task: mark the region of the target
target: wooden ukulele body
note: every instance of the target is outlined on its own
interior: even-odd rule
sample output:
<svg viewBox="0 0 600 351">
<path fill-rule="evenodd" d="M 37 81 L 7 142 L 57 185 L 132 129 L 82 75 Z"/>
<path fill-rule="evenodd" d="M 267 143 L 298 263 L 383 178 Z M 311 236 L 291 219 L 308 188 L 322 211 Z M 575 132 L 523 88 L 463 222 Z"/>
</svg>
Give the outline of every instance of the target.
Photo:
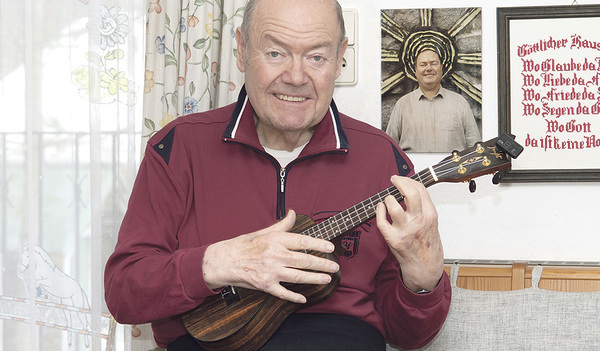
<svg viewBox="0 0 600 351">
<path fill-rule="evenodd" d="M 299 284 L 282 284 L 288 289 L 303 295 L 307 300 L 307 304 L 298 304 L 283 300 L 261 291 L 234 287 L 227 288 L 224 293 L 207 298 L 200 306 L 186 313 L 182 317 L 183 324 L 204 350 L 215 351 L 228 351 L 237 350 L 252 351 L 257 350 L 266 343 L 288 316 L 298 310 L 325 300 L 333 293 L 339 284 L 340 278 L 340 271 L 332 275 L 332 281 L 325 285 Z M 298 215 L 292 232 L 299 233 L 315 224 L 310 217 L 303 215 Z M 311 252 L 309 253 L 337 261 L 337 255 Z"/>
</svg>

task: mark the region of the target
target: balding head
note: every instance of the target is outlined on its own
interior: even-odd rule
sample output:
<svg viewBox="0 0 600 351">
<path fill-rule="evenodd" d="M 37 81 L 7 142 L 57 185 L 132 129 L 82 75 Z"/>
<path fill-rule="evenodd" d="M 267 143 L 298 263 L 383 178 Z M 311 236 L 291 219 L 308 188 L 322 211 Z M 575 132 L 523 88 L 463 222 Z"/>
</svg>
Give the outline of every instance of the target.
<svg viewBox="0 0 600 351">
<path fill-rule="evenodd" d="M 243 34 L 243 39 L 247 44 L 249 40 L 249 29 L 254 16 L 253 16 L 256 9 L 261 0 L 248 0 L 245 7 L 245 10 L 241 27 Z M 337 21 L 340 29 L 340 37 L 339 46 L 343 43 L 346 36 L 343 14 L 342 9 L 340 5 L 337 0 L 321 0 L 330 2 L 334 7 L 336 14 Z M 284 0 L 277 0 L 282 1 Z"/>
</svg>

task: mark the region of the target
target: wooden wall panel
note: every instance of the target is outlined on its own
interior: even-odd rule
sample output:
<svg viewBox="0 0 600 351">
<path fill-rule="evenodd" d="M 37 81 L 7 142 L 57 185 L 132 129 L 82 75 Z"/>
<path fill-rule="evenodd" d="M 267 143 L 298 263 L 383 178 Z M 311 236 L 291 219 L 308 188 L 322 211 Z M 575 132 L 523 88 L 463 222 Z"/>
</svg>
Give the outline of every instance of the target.
<svg viewBox="0 0 600 351">
<path fill-rule="evenodd" d="M 508 291 L 512 290 L 512 267 L 505 265 L 462 265 L 461 263 L 457 282 L 457 286 L 465 289 L 491 291 Z M 450 274 L 450 264 L 445 267 L 448 274 Z"/>
<path fill-rule="evenodd" d="M 533 267 L 524 262 L 516 262 L 511 265 L 489 265 L 461 264 L 457 281 L 457 286 L 466 289 L 488 291 L 504 291 L 517 290 L 531 287 L 531 274 Z M 539 288 L 549 290 L 567 292 L 583 292 L 600 291 L 600 267 L 580 266 L 544 266 Z M 445 270 L 449 275 L 451 265 L 446 265 Z"/>
<path fill-rule="evenodd" d="M 539 285 L 541 289 L 556 291 L 573 292 L 583 292 L 600 291 L 600 267 L 585 267 L 563 266 L 545 266 L 542 275 Z M 527 287 L 531 287 L 531 269 L 533 268 L 529 267 L 525 276 L 525 283 Z"/>
</svg>

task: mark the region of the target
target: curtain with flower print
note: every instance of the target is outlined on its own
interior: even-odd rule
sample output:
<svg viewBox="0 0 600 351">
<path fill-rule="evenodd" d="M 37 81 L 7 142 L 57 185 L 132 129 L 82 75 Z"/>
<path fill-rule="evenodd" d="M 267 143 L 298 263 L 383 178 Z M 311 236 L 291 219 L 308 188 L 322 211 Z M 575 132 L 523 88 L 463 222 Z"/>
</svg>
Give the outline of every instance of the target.
<svg viewBox="0 0 600 351">
<path fill-rule="evenodd" d="M 229 104 L 236 100 L 243 82 L 243 74 L 237 69 L 235 31 L 241 24 L 245 7 L 246 0 L 149 0 L 147 11 L 144 87 L 142 149 L 150 137 L 173 119 L 187 114 L 209 110 Z M 149 324 L 131 326 L 132 351 L 157 350 Z"/>
<path fill-rule="evenodd" d="M 131 347 L 131 327 L 116 326 L 105 305 L 103 287 L 104 264 L 114 248 L 119 227 L 140 159 L 144 65 L 146 3 L 138 0 L 0 0 L 0 263 L 0 351 L 9 350 L 125 350 Z"/>
<path fill-rule="evenodd" d="M 164 125 L 179 116 L 212 109 L 234 102 L 243 83 L 243 75 L 236 67 L 236 53 L 235 30 L 241 24 L 246 0 L 180 0 L 174 1 L 150 0 L 147 14 L 146 57 L 144 108 L 143 143 Z"/>
</svg>

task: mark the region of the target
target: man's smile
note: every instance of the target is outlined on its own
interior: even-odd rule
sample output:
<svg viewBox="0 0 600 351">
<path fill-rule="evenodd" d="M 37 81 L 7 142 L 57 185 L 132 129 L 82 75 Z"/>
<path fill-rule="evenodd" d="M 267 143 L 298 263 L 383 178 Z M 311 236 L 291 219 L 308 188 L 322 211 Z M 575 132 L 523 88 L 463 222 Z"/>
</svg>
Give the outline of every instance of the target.
<svg viewBox="0 0 600 351">
<path fill-rule="evenodd" d="M 289 96 L 281 94 L 275 94 L 276 97 L 281 100 L 292 102 L 302 102 L 306 100 L 307 98 L 305 97 Z"/>
</svg>

